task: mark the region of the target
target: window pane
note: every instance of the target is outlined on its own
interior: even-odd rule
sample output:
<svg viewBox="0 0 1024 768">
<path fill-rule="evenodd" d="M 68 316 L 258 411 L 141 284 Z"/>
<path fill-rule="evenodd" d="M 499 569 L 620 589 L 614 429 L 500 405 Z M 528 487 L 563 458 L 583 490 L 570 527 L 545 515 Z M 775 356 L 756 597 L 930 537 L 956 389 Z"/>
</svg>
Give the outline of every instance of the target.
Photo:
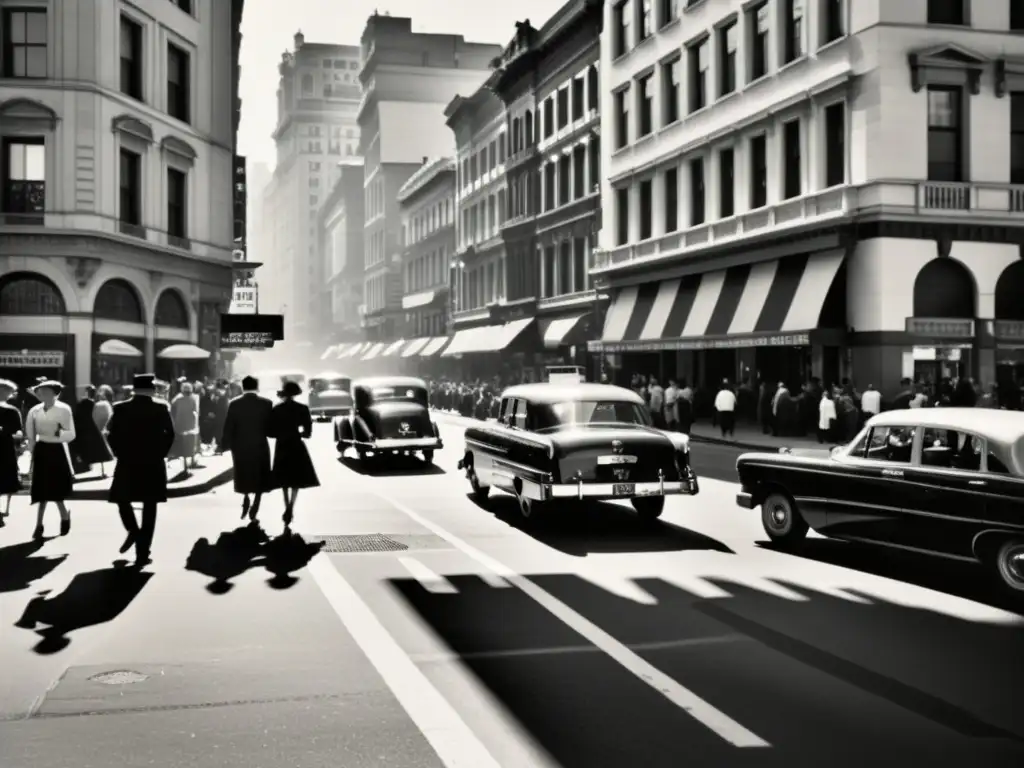
<svg viewBox="0 0 1024 768">
<path fill-rule="evenodd" d="M 698 60 L 698 67 L 699 71 L 703 72 L 707 70 L 709 63 L 709 47 L 706 41 L 699 45 L 697 54 Z"/>
<path fill-rule="evenodd" d="M 726 30 L 725 37 L 725 45 L 727 53 L 732 53 L 736 52 L 738 44 L 738 24 L 733 24 Z"/>
<path fill-rule="evenodd" d="M 959 137 L 955 132 L 944 130 L 933 130 L 928 133 L 928 156 L 929 162 L 950 163 L 955 163 L 959 156 Z"/>
<path fill-rule="evenodd" d="M 928 127 L 937 127 L 956 128 L 959 123 L 959 94 L 954 91 L 929 90 L 928 95 Z"/>
<path fill-rule="evenodd" d="M 8 34 L 10 42 L 15 44 L 24 43 L 26 40 L 26 14 L 19 12 L 12 12 L 9 18 L 10 25 Z"/>
<path fill-rule="evenodd" d="M 24 145 L 24 151 L 25 157 L 23 173 L 24 172 L 23 180 L 31 181 L 41 181 L 45 180 L 45 147 L 42 145 Z"/>
<path fill-rule="evenodd" d="M 24 76 L 31 77 L 45 77 L 47 73 L 46 58 L 47 60 L 47 49 L 44 47 L 34 47 L 25 49 L 25 53 Z"/>
<path fill-rule="evenodd" d="M 27 43 L 45 45 L 47 41 L 47 16 L 45 12 L 34 12 L 25 14 L 26 18 L 25 38 Z"/>
</svg>

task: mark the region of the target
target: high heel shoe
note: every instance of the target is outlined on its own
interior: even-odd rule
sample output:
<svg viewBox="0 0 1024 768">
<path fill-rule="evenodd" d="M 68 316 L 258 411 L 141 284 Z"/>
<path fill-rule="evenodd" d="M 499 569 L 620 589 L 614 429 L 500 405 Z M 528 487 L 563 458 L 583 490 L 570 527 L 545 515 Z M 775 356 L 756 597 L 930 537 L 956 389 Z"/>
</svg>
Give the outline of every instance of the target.
<svg viewBox="0 0 1024 768">
<path fill-rule="evenodd" d="M 70 532 L 71 526 L 71 520 L 70 515 L 69 517 L 61 519 L 60 530 L 60 536 L 66 536 Z"/>
<path fill-rule="evenodd" d="M 44 530 L 43 526 L 37 526 L 34 530 L 32 537 L 36 541 L 44 539 Z"/>
</svg>

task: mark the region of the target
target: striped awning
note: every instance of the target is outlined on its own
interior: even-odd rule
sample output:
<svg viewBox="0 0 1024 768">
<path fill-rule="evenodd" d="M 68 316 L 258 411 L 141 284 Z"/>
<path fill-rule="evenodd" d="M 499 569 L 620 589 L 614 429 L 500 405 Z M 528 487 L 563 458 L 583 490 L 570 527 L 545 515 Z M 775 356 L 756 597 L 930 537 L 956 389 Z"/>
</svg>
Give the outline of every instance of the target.
<svg viewBox="0 0 1024 768">
<path fill-rule="evenodd" d="M 406 358 L 418 355 L 428 344 L 431 340 L 430 336 L 411 340 L 401 352 L 401 357 Z"/>
<path fill-rule="evenodd" d="M 826 300 L 843 263 L 845 251 L 837 250 L 791 257 L 624 288 L 619 291 L 608 310 L 601 340 L 588 345 L 592 351 L 618 352 L 807 345 L 818 326 Z"/>
<path fill-rule="evenodd" d="M 387 346 L 381 354 L 382 357 L 390 357 L 396 355 L 401 348 L 406 344 L 406 340 L 402 339 L 394 342 Z"/>
<path fill-rule="evenodd" d="M 583 342 L 574 340 L 580 334 L 574 334 L 574 330 L 581 326 L 583 320 L 587 315 L 582 313 L 565 317 L 559 317 L 541 321 L 541 331 L 544 347 L 548 349 L 556 349 L 560 347 Z"/>
<path fill-rule="evenodd" d="M 499 325 L 484 326 L 466 329 L 456 333 L 447 349 L 442 353 L 442 357 L 448 357 L 465 354 L 500 352 L 510 345 L 530 324 L 534 322 L 534 318 L 523 318 Z"/>
<path fill-rule="evenodd" d="M 445 336 L 440 337 L 435 337 L 430 340 L 428 344 L 424 347 L 420 353 L 420 357 L 430 357 L 435 355 L 442 350 L 449 341 L 449 337 Z"/>
<path fill-rule="evenodd" d="M 341 343 L 343 344 L 336 345 L 333 349 L 332 356 L 330 359 L 338 359 L 343 356 L 345 352 L 353 343 Z"/>
<path fill-rule="evenodd" d="M 382 342 L 372 344 L 369 348 L 363 355 L 361 358 L 362 361 L 368 361 L 377 358 L 383 351 L 386 345 Z"/>
<path fill-rule="evenodd" d="M 327 347 L 320 357 L 321 361 L 337 356 L 338 345 L 333 345 L 328 347 Z"/>
<path fill-rule="evenodd" d="M 369 346 L 369 342 L 357 342 L 340 351 L 337 359 L 350 359 L 355 357 L 363 352 Z"/>
</svg>

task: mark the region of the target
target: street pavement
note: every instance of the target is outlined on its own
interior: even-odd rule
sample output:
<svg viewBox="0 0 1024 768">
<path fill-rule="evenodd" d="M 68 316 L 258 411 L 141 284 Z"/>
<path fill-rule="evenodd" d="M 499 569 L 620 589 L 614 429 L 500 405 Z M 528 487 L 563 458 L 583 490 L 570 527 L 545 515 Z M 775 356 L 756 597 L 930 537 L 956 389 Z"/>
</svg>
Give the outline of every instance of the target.
<svg viewBox="0 0 1024 768">
<path fill-rule="evenodd" d="M 299 494 L 294 537 L 282 537 L 280 496 L 269 497 L 260 513 L 268 539 L 240 526 L 238 499 L 227 485 L 205 494 L 172 500 L 161 511 L 152 565 L 140 572 L 116 563 L 123 534 L 114 508 L 95 500 L 75 502 L 70 536 L 29 544 L 34 517 L 21 496 L 0 536 L 0 765 L 5 768 L 266 767 L 373 766 L 491 768 L 670 766 L 852 766 L 907 757 L 935 766 L 1024 765 L 1024 623 L 1020 605 L 1001 598 L 977 568 L 901 558 L 816 539 L 799 558 L 765 548 L 757 514 L 735 507 L 734 445 L 694 444 L 694 464 L 702 480 L 700 496 L 671 498 L 662 521 L 645 527 L 621 504 L 561 510 L 528 531 L 518 522 L 512 498 L 496 495 L 484 509 L 467 499 L 467 484 L 456 469 L 465 419 L 439 415 L 446 446 L 431 469 L 414 461 L 386 472 L 338 461 L 326 425 L 317 427 L 311 446 L 323 486 Z"/>
</svg>

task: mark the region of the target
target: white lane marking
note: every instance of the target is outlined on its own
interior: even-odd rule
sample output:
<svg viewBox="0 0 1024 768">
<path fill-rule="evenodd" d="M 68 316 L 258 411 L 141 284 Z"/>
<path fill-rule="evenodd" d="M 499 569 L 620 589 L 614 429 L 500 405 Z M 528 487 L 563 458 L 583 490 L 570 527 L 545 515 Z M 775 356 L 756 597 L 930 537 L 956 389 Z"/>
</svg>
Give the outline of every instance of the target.
<svg viewBox="0 0 1024 768">
<path fill-rule="evenodd" d="M 407 506 L 380 494 L 382 499 L 420 525 L 445 540 L 471 558 L 507 580 L 564 623 L 621 665 L 625 669 L 730 744 L 740 748 L 769 747 L 769 743 L 719 710 L 642 658 L 611 635 L 533 582 L 427 519 Z"/>
<path fill-rule="evenodd" d="M 449 580 L 435 572 L 419 560 L 409 557 L 398 557 L 399 561 L 419 584 L 427 591 L 434 594 L 457 594 L 458 590 Z"/>
<path fill-rule="evenodd" d="M 406 654 L 348 582 L 337 570 L 325 553 L 314 556 L 307 569 L 325 596 L 345 628 L 383 679 L 413 722 L 431 745 L 446 768 L 502 768 L 454 709 Z"/>
</svg>

